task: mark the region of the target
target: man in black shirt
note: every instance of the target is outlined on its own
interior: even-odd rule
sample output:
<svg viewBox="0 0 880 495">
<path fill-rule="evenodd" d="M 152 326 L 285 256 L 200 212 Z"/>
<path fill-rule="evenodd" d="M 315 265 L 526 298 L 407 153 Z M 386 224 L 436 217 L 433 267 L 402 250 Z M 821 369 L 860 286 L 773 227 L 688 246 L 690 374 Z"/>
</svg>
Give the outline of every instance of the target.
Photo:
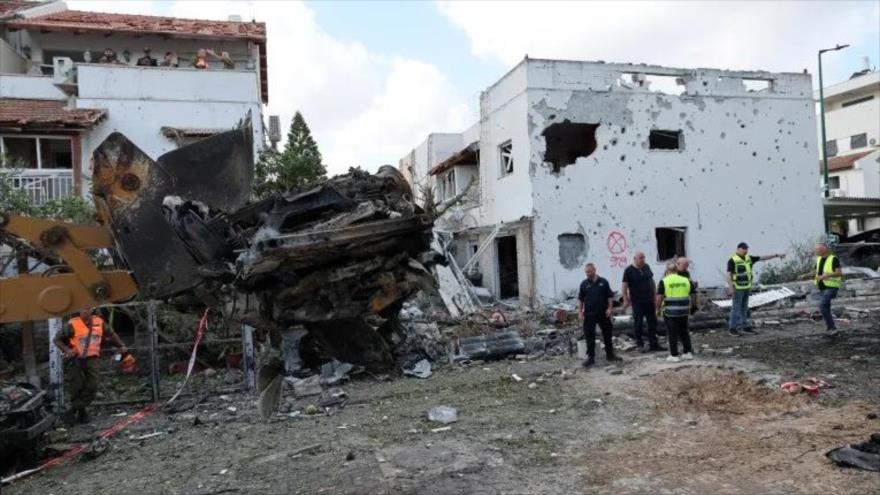
<svg viewBox="0 0 880 495">
<path fill-rule="evenodd" d="M 623 310 L 625 311 L 628 306 L 632 306 L 633 325 L 637 346 L 641 352 L 658 351 L 667 350 L 660 346 L 657 339 L 657 320 L 655 312 L 654 296 L 656 289 L 651 268 L 645 263 L 645 254 L 639 251 L 634 254 L 632 265 L 628 266 L 623 273 L 622 289 L 623 299 Z M 647 345 L 643 337 L 643 320 L 647 320 Z"/>
<path fill-rule="evenodd" d="M 149 47 L 145 47 L 143 53 L 145 54 L 135 62 L 137 66 L 157 66 L 157 60 L 151 56 L 151 50 Z"/>
<path fill-rule="evenodd" d="M 584 336 L 586 341 L 588 358 L 583 364 L 584 368 L 591 366 L 595 363 L 595 351 L 596 325 L 598 324 L 602 332 L 607 361 L 621 361 L 619 357 L 614 354 L 612 338 L 612 324 L 611 320 L 613 304 L 613 293 L 607 280 L 597 275 L 596 268 L 593 263 L 586 263 L 585 268 L 586 279 L 581 283 L 578 298 L 578 308 L 579 316 L 583 323 Z"/>
</svg>

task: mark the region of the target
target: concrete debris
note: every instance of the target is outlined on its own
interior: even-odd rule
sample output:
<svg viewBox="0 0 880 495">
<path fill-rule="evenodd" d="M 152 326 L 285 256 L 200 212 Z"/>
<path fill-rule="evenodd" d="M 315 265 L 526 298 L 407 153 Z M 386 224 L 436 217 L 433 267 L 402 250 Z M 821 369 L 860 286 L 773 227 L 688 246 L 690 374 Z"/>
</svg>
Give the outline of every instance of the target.
<svg viewBox="0 0 880 495">
<path fill-rule="evenodd" d="M 434 216 L 414 203 L 412 187 L 395 167 L 383 166 L 374 174 L 353 167 L 349 172 L 300 190 L 292 190 L 250 203 L 253 172 L 253 132 L 248 124 L 172 151 L 153 160 L 123 135 L 114 132 L 94 151 L 95 197 L 108 205 L 102 212 L 113 232 L 116 243 L 144 296 L 157 299 L 176 298 L 183 304 L 196 299 L 211 307 L 227 309 L 225 313 L 238 320 L 254 322 L 254 327 L 283 331 L 301 324 L 325 356 L 381 371 L 395 366 L 385 331 L 365 323 L 366 316 L 396 317 L 404 302 L 420 290 L 435 285 L 431 271 L 445 256 L 430 248 Z M 120 177 L 141 177 L 144 185 L 130 201 L 120 201 L 116 193 Z"/>
<path fill-rule="evenodd" d="M 762 306 L 784 299 L 794 296 L 796 292 L 786 287 L 782 287 L 777 289 L 754 293 L 750 295 L 748 304 L 749 308 L 754 308 Z M 720 308 L 727 309 L 732 306 L 732 299 L 728 298 L 729 299 L 717 300 L 712 300 L 713 303 Z"/>
<path fill-rule="evenodd" d="M 321 377 L 317 375 L 314 375 L 309 377 L 301 379 L 293 377 L 285 377 L 284 380 L 293 390 L 295 397 L 300 398 L 322 394 Z"/>
<path fill-rule="evenodd" d="M 413 365 L 413 367 L 408 369 L 404 369 L 403 372 L 406 375 L 413 376 L 419 378 L 425 379 L 429 378 L 432 374 L 432 367 L 430 362 L 426 359 L 422 359 Z"/>
<path fill-rule="evenodd" d="M 449 406 L 437 406 L 430 409 L 426 412 L 427 419 L 433 422 L 437 422 L 443 424 L 450 424 L 458 421 L 458 414 L 457 409 Z"/>
<path fill-rule="evenodd" d="M 325 410 L 332 409 L 341 409 L 347 402 L 347 395 L 345 391 L 337 386 L 324 391 L 321 395 L 321 397 L 318 402 L 317 406 Z"/>
<path fill-rule="evenodd" d="M 101 456 L 108 450 L 110 446 L 110 442 L 108 438 L 101 437 L 90 444 L 82 454 L 88 459 L 95 459 Z"/>
<path fill-rule="evenodd" d="M 349 374 L 354 368 L 354 366 L 348 363 L 343 363 L 334 359 L 321 365 L 321 383 L 326 386 L 334 386 L 349 379 Z"/>
<path fill-rule="evenodd" d="M 148 439 L 163 435 L 166 433 L 164 432 L 158 431 L 160 432 L 155 432 L 138 436 L 129 436 L 129 440 L 139 441 Z"/>
<path fill-rule="evenodd" d="M 523 381 L 523 380 L 520 376 L 516 374 L 512 374 L 511 377 L 514 381 L 519 382 Z"/>
<path fill-rule="evenodd" d="M 871 471 L 880 471 L 880 433 L 875 433 L 867 440 L 857 444 L 852 444 L 830 450 L 826 453 L 826 457 L 841 466 L 851 467 Z"/>
<path fill-rule="evenodd" d="M 508 331 L 497 332 L 493 334 L 459 339 L 454 358 L 456 360 L 463 360 L 467 359 L 474 360 L 482 360 L 501 359 L 511 355 L 522 353 L 525 351 L 525 342 L 520 336 L 518 330 L 506 330 Z"/>
</svg>

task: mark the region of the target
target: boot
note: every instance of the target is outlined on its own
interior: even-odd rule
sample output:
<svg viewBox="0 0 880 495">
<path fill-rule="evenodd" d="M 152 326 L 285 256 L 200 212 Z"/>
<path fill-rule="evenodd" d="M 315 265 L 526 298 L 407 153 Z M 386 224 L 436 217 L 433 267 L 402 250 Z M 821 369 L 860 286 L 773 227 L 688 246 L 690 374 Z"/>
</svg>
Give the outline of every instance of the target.
<svg viewBox="0 0 880 495">
<path fill-rule="evenodd" d="M 583 361 L 582 365 L 584 368 L 588 368 L 594 365 L 596 363 L 595 362 L 594 358 L 590 357 L 589 358 L 584 361 Z"/>
<path fill-rule="evenodd" d="M 90 418 L 85 408 L 80 408 L 78 411 L 77 415 L 77 419 L 80 424 L 86 424 L 90 422 Z"/>
</svg>

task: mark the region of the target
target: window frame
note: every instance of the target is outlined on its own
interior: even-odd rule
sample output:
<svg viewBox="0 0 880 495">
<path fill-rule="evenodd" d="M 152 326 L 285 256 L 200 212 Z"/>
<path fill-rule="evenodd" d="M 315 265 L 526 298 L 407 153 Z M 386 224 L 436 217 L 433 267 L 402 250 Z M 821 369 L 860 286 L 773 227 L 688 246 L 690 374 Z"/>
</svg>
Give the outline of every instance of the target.
<svg viewBox="0 0 880 495">
<path fill-rule="evenodd" d="M 839 152 L 839 147 L 836 139 L 831 139 L 826 141 L 824 149 L 824 154 L 829 158 L 833 157 L 838 156 Z M 829 144 L 833 144 L 833 150 L 829 150 Z"/>
<path fill-rule="evenodd" d="M 867 132 L 863 132 L 858 134 L 850 136 L 850 149 L 853 150 L 864 148 L 868 147 L 868 141 Z M 857 146 L 855 144 L 855 138 L 863 138 L 864 144 Z"/>
<path fill-rule="evenodd" d="M 683 256 L 687 256 L 687 237 L 688 230 L 687 226 L 662 226 L 658 227 L 655 227 L 655 239 L 657 251 L 657 262 L 667 262 Z M 681 253 L 675 253 L 670 257 L 663 258 L 661 251 L 660 238 L 661 230 L 666 231 L 672 231 L 680 234 L 681 238 L 680 246 L 682 251 Z M 676 242 L 676 251 L 679 244 L 680 243 Z"/>
<path fill-rule="evenodd" d="M 840 176 L 838 175 L 831 175 L 828 179 L 828 189 L 831 190 L 839 190 L 840 188 Z M 833 183 L 836 179 L 836 187 L 833 186 Z"/>
<path fill-rule="evenodd" d="M 515 162 L 513 156 L 513 143 L 511 139 L 509 139 L 498 145 L 499 163 L 499 179 L 513 174 L 515 170 Z"/>
<path fill-rule="evenodd" d="M 73 137 L 64 135 L 46 135 L 24 134 L 0 134 L 0 167 L 6 168 L 4 159 L 6 152 L 5 138 L 20 139 L 35 139 L 36 155 L 37 163 L 35 168 L 27 168 L 15 169 L 21 171 L 21 173 L 59 173 L 65 171 L 69 171 L 72 173 L 77 166 L 74 155 Z M 43 168 L 42 153 L 40 139 L 55 140 L 63 140 L 68 142 L 70 148 L 71 158 L 71 168 Z"/>
</svg>

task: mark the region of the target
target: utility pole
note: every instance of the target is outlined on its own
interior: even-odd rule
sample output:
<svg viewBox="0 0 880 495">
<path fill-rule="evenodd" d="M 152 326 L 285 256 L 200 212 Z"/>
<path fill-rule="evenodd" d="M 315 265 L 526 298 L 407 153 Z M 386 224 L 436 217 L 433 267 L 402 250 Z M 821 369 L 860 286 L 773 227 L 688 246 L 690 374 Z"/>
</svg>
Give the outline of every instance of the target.
<svg viewBox="0 0 880 495">
<path fill-rule="evenodd" d="M 818 50 L 818 81 L 820 96 L 819 100 L 820 108 L 821 140 L 821 146 L 823 161 L 823 170 L 824 180 L 823 184 L 824 196 L 826 198 L 830 197 L 829 174 L 826 142 L 827 144 L 825 118 L 823 80 L 822 71 L 822 54 L 831 51 L 837 51 L 845 48 L 849 46 L 848 44 L 845 45 L 838 45 L 832 48 Z"/>
</svg>

